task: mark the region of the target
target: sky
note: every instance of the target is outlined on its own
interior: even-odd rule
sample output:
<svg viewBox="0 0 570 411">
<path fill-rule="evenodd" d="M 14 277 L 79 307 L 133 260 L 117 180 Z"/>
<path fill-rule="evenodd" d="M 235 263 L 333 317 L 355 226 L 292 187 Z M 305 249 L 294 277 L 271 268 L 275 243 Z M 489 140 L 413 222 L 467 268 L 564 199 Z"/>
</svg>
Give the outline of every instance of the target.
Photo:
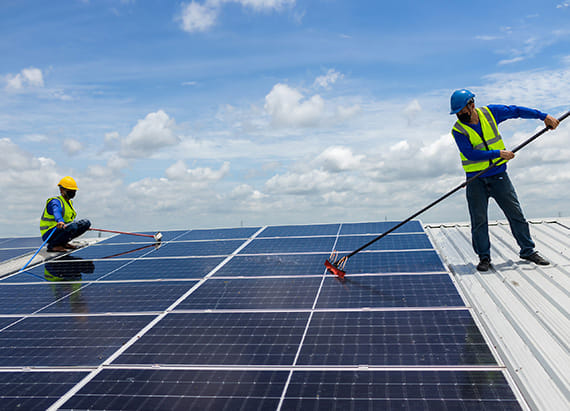
<svg viewBox="0 0 570 411">
<path fill-rule="evenodd" d="M 557 117 L 570 109 L 570 1 L 505 0 L 500 2 L 305 0 L 205 0 L 183 1 L 149 0 L 1 0 L 0 13 L 0 189 L 3 195 L 0 236 L 36 235 L 46 199 L 58 194 L 57 183 L 62 176 L 72 176 L 80 187 L 74 202 L 80 218 L 88 218 L 96 228 L 133 231 L 371 221 L 401 221 L 464 181 L 459 155 L 450 132 L 456 117 L 449 115 L 449 97 L 455 89 L 468 88 L 476 94 L 476 105 L 513 104 L 535 108 Z M 509 171 L 527 218 L 569 217 L 570 191 L 570 119 L 525 148 L 509 163 Z M 418 217 L 425 223 L 465 222 L 469 219 L 463 190 Z M 508 149 L 513 147 L 545 126 L 540 120 L 514 119 L 499 126 Z M 490 209 L 490 219 L 504 218 L 494 203 Z"/>
</svg>

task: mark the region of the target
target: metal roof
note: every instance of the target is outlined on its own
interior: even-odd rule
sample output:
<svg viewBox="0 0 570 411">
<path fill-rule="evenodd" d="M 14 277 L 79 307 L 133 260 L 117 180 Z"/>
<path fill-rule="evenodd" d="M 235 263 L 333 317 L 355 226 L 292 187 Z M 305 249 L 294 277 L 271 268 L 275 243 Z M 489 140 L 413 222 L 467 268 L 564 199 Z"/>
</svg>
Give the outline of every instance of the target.
<svg viewBox="0 0 570 411">
<path fill-rule="evenodd" d="M 552 263 L 548 266 L 538 266 L 518 257 L 518 247 L 505 220 L 490 223 L 492 269 L 487 272 L 478 272 L 475 267 L 479 260 L 472 249 L 469 223 L 429 225 L 424 226 L 436 248 L 456 280 L 458 287 L 496 349 L 530 409 L 535 410 L 557 410 L 570 409 L 570 356 L 569 352 L 570 334 L 570 219 L 559 218 L 539 221 L 530 221 L 531 233 L 536 244 L 536 249 Z"/>
</svg>

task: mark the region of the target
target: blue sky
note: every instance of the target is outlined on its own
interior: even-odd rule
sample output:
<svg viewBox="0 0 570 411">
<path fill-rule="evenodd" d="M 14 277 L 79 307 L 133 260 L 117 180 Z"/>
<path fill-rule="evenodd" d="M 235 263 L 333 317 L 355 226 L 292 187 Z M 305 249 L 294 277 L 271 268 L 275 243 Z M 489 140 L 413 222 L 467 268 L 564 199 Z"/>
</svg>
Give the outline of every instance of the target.
<svg viewBox="0 0 570 411">
<path fill-rule="evenodd" d="M 402 219 L 463 181 L 457 149 L 449 133 L 454 119 L 447 114 L 451 91 L 468 86 L 477 94 L 477 104 L 515 104 L 533 107 L 557 116 L 570 108 L 570 1 L 455 2 L 311 0 L 207 0 L 179 2 L 130 0 L 4 1 L 0 2 L 0 182 L 6 210 L 0 218 L 1 235 L 36 235 L 37 221 L 46 198 L 56 193 L 59 177 L 72 174 L 81 186 L 76 201 L 80 216 L 91 219 L 96 227 L 135 230 Z M 563 125 L 519 155 L 509 168 L 528 218 L 568 216 L 569 177 L 567 170 L 569 126 Z M 467 210 L 461 193 L 421 217 L 426 222 L 467 221 Z M 539 128 L 542 122 L 515 120 L 501 126 L 505 140 L 513 146 Z M 501 214 L 492 208 L 491 217 L 501 219 Z"/>
</svg>

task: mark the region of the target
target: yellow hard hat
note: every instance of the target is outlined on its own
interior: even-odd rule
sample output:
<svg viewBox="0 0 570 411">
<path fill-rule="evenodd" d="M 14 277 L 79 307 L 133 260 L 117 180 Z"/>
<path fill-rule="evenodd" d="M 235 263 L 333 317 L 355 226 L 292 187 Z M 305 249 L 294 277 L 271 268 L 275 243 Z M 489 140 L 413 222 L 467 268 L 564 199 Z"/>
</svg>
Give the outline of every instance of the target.
<svg viewBox="0 0 570 411">
<path fill-rule="evenodd" d="M 64 177 L 59 181 L 58 186 L 62 187 L 69 190 L 78 190 L 77 184 L 73 178 L 69 176 L 65 176 L 67 177 Z"/>
</svg>

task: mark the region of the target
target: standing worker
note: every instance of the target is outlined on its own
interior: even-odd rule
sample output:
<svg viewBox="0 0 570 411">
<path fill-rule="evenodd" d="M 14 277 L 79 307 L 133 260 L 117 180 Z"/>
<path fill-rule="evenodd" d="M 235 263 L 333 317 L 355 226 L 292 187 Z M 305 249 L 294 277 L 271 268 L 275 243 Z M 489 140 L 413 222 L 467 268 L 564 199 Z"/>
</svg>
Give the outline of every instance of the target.
<svg viewBox="0 0 570 411">
<path fill-rule="evenodd" d="M 559 123 L 558 119 L 537 110 L 518 106 L 492 105 L 476 108 L 474 102 L 475 95 L 465 88 L 454 92 L 451 97 L 451 114 L 456 114 L 458 119 L 451 130 L 460 152 L 461 161 L 468 179 L 490 166 L 495 159 L 503 159 L 502 162 L 467 185 L 466 193 L 471 223 L 472 245 L 480 260 L 477 266 L 478 271 L 488 271 L 491 265 L 490 244 L 488 228 L 488 201 L 491 196 L 503 211 L 510 225 L 511 231 L 520 248 L 520 257 L 540 265 L 549 265 L 550 263 L 534 250 L 535 245 L 530 235 L 529 225 L 524 216 L 514 188 L 506 172 L 506 162 L 515 156 L 513 152 L 506 150 L 497 125 L 506 120 L 515 118 L 542 119 L 548 128 L 555 129 Z"/>
<path fill-rule="evenodd" d="M 75 181 L 72 177 L 67 176 L 62 178 L 58 184 L 60 192 L 59 196 L 48 199 L 40 221 L 40 232 L 44 241 L 48 238 L 53 230 L 55 230 L 47 244 L 47 251 L 52 252 L 63 252 L 69 250 L 76 249 L 76 246 L 69 244 L 70 241 L 86 232 L 90 228 L 91 222 L 85 219 L 74 221 L 77 214 L 73 206 L 72 200 L 75 196 L 78 187 Z"/>
</svg>

